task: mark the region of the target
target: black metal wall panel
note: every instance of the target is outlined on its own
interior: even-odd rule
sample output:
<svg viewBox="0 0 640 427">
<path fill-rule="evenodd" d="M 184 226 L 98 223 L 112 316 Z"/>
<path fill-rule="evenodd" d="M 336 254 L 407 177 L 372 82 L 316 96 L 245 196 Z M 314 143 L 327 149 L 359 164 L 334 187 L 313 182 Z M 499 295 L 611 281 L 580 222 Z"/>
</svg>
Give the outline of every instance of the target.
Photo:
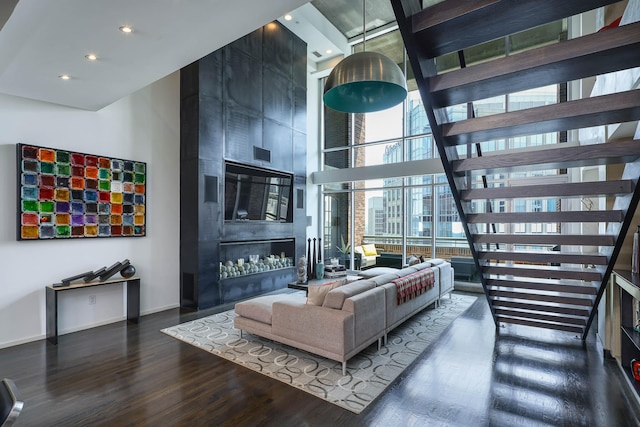
<svg viewBox="0 0 640 427">
<path fill-rule="evenodd" d="M 264 81 L 269 83 L 263 86 L 263 112 L 265 117 L 281 123 L 291 128 L 294 107 L 292 86 L 290 79 L 265 67 L 263 73 Z"/>
<path fill-rule="evenodd" d="M 300 176 L 301 177 L 306 178 L 306 158 L 307 152 L 306 148 L 307 142 L 307 134 L 295 131 L 293 133 L 293 171 L 296 177 Z"/>
<path fill-rule="evenodd" d="M 292 68 L 293 75 L 292 77 L 293 85 L 302 88 L 306 90 L 307 84 L 307 44 L 303 41 L 294 36 L 293 39 L 293 70 Z"/>
<path fill-rule="evenodd" d="M 220 159 L 220 149 L 224 139 L 223 110 L 223 103 L 218 97 L 204 96 L 199 96 L 199 141 L 198 148 L 199 158 L 208 159 Z"/>
<path fill-rule="evenodd" d="M 237 105 L 255 112 L 260 115 L 262 111 L 262 63 L 239 50 L 232 48 L 225 50 L 225 64 L 223 74 L 225 97 L 225 102 L 229 105 Z"/>
<path fill-rule="evenodd" d="M 226 124 L 225 129 L 226 133 L 224 157 L 228 159 L 234 160 L 245 163 L 253 163 L 253 146 L 257 145 L 261 146 L 263 133 L 261 116 L 253 112 L 228 106 L 225 113 L 226 117 Z M 218 151 L 218 155 L 223 154 Z"/>
<path fill-rule="evenodd" d="M 275 169 L 289 172 L 293 171 L 293 160 L 292 129 L 277 122 L 265 118 L 263 124 L 263 148 L 267 149 L 271 151 L 271 162 L 270 167 Z"/>
<path fill-rule="evenodd" d="M 236 40 L 221 50 L 226 50 L 229 48 L 234 48 L 239 50 L 250 56 L 258 61 L 262 62 L 263 56 L 263 40 L 264 28 L 262 27 L 249 34 Z"/>
<path fill-rule="evenodd" d="M 291 32 L 281 25 L 275 25 L 269 24 L 264 27 L 263 40 L 263 60 L 266 67 L 279 72 L 285 77 L 291 80 L 292 76 L 293 62 L 293 38 L 295 37 Z"/>
<path fill-rule="evenodd" d="M 295 86 L 293 89 L 293 128 L 298 131 L 302 132 L 306 134 L 307 130 L 306 98 L 306 87 Z"/>
<path fill-rule="evenodd" d="M 199 89 L 198 96 L 209 96 L 221 100 L 223 95 L 222 73 L 223 69 L 223 53 L 221 49 L 199 60 L 199 73 L 198 82 Z"/>
<path fill-rule="evenodd" d="M 202 309 L 282 288 L 295 277 L 295 267 L 252 275 L 221 279 L 220 263 L 224 261 L 221 246 L 229 253 L 229 245 L 238 244 L 247 248 L 254 246 L 251 242 L 285 239 L 294 239 L 286 256 L 297 259 L 305 250 L 306 213 L 304 209 L 294 209 L 294 223 L 283 223 L 266 221 L 224 222 L 224 165 L 227 160 L 294 173 L 294 189 L 304 190 L 306 178 L 306 44 L 277 22 L 263 27 L 183 69 L 181 73 L 181 278 L 181 304 L 186 307 Z M 271 163 L 254 158 L 254 146 L 270 151 Z"/>
</svg>

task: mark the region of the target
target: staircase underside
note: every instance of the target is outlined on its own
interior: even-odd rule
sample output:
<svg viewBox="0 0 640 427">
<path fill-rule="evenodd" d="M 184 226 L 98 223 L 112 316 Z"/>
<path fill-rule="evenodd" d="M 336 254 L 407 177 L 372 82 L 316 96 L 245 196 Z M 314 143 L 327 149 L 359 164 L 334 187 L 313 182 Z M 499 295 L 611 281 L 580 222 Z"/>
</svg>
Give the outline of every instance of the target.
<svg viewBox="0 0 640 427">
<path fill-rule="evenodd" d="M 566 331 L 586 337 L 639 200 L 640 143 L 631 135 L 580 142 L 581 129 L 630 123 L 640 120 L 640 89 L 627 88 L 580 99 L 567 99 L 566 88 L 572 81 L 640 67 L 640 21 L 569 40 L 561 33 L 557 41 L 512 54 L 496 55 L 467 66 L 465 54 L 481 45 L 504 38 L 506 47 L 514 34 L 615 3 L 609 0 L 554 1 L 550 0 L 447 0 L 422 10 L 420 1 L 392 0 L 394 11 L 452 193 L 496 324 L 509 323 Z M 551 85 L 558 85 L 558 102 L 510 111 L 478 115 L 476 107 L 488 99 Z M 532 140 L 541 135 L 553 141 L 547 145 L 523 148 L 512 142 L 527 137 Z M 458 54 L 459 68 L 437 73 L 442 56 Z M 613 165 L 623 172 L 603 180 L 604 173 L 596 173 L 596 180 L 584 178 Z M 466 104 L 467 117 L 453 121 L 452 107 Z M 508 185 L 494 183 L 515 182 Z"/>
</svg>

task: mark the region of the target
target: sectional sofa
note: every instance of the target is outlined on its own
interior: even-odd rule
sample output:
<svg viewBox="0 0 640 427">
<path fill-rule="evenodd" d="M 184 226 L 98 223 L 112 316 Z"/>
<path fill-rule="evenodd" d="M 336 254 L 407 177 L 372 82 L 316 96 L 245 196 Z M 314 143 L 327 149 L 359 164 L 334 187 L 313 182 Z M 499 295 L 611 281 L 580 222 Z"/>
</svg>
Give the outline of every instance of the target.
<svg viewBox="0 0 640 427">
<path fill-rule="evenodd" d="M 391 269 L 366 272 L 370 277 L 350 283 L 338 281 L 323 285 L 310 285 L 308 298 L 300 294 L 283 294 L 258 297 L 235 305 L 234 325 L 237 329 L 304 350 L 342 363 L 342 373 L 346 376 L 346 361 L 376 341 L 380 347 L 388 332 L 418 312 L 431 305 L 436 305 L 443 296 L 453 290 L 453 272 L 448 262 L 438 259 L 428 261 L 399 270 Z M 398 303 L 398 282 L 426 277 L 433 277 L 433 285 L 404 303 Z"/>
</svg>

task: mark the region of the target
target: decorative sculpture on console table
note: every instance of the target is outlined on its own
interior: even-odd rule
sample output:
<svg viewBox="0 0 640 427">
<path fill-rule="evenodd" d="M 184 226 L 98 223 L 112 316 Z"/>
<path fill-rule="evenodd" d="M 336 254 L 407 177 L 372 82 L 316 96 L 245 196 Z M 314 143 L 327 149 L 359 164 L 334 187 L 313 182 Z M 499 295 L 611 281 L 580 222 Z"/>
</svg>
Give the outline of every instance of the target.
<svg viewBox="0 0 640 427">
<path fill-rule="evenodd" d="M 305 264 L 307 267 L 307 277 L 312 277 L 312 273 L 310 265 L 311 264 L 307 261 L 311 259 L 311 238 L 309 238 L 307 239 L 308 243 L 307 250 L 307 254 L 305 262 Z"/>
<path fill-rule="evenodd" d="M 307 263 L 306 258 L 303 256 L 299 258 L 298 262 L 297 273 L 298 279 L 298 283 L 306 283 L 307 281 Z"/>
<path fill-rule="evenodd" d="M 134 276 L 136 271 L 134 266 L 130 264 L 130 260 L 126 259 L 123 261 L 115 263 L 109 267 L 103 267 L 95 271 L 90 271 L 62 279 L 60 283 L 55 283 L 51 286 L 56 287 L 70 286 L 72 282 L 82 278 L 84 283 L 89 283 L 97 278 L 101 281 L 107 280 L 117 273 L 120 273 L 123 278 L 129 278 Z"/>
<path fill-rule="evenodd" d="M 313 257 L 311 262 L 311 266 L 312 276 L 316 274 L 317 257 L 316 256 L 316 238 L 313 238 Z"/>
</svg>

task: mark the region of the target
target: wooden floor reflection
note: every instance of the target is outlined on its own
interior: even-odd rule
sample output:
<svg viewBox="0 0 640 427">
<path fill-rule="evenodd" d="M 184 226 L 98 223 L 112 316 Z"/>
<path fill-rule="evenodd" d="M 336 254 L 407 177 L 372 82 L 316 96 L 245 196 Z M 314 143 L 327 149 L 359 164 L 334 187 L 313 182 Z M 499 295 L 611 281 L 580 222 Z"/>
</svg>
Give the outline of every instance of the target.
<svg viewBox="0 0 640 427">
<path fill-rule="evenodd" d="M 639 426 L 637 404 L 628 402 L 621 388 L 618 367 L 611 360 L 604 360 L 593 333 L 585 345 L 578 336 L 562 332 L 543 331 L 515 325 L 500 328 L 497 334 L 484 297 L 480 296 L 472 307 L 460 317 L 363 413 L 356 415 L 320 399 L 173 339 L 159 332 L 162 328 L 210 314 L 213 310 L 196 313 L 175 309 L 143 317 L 139 325 L 128 325 L 123 322 L 61 336 L 57 346 L 41 341 L 0 350 L 0 376 L 13 378 L 21 391 L 25 406 L 16 426 L 128 425 L 133 426 L 223 425 L 236 426 L 541 426 Z"/>
</svg>

